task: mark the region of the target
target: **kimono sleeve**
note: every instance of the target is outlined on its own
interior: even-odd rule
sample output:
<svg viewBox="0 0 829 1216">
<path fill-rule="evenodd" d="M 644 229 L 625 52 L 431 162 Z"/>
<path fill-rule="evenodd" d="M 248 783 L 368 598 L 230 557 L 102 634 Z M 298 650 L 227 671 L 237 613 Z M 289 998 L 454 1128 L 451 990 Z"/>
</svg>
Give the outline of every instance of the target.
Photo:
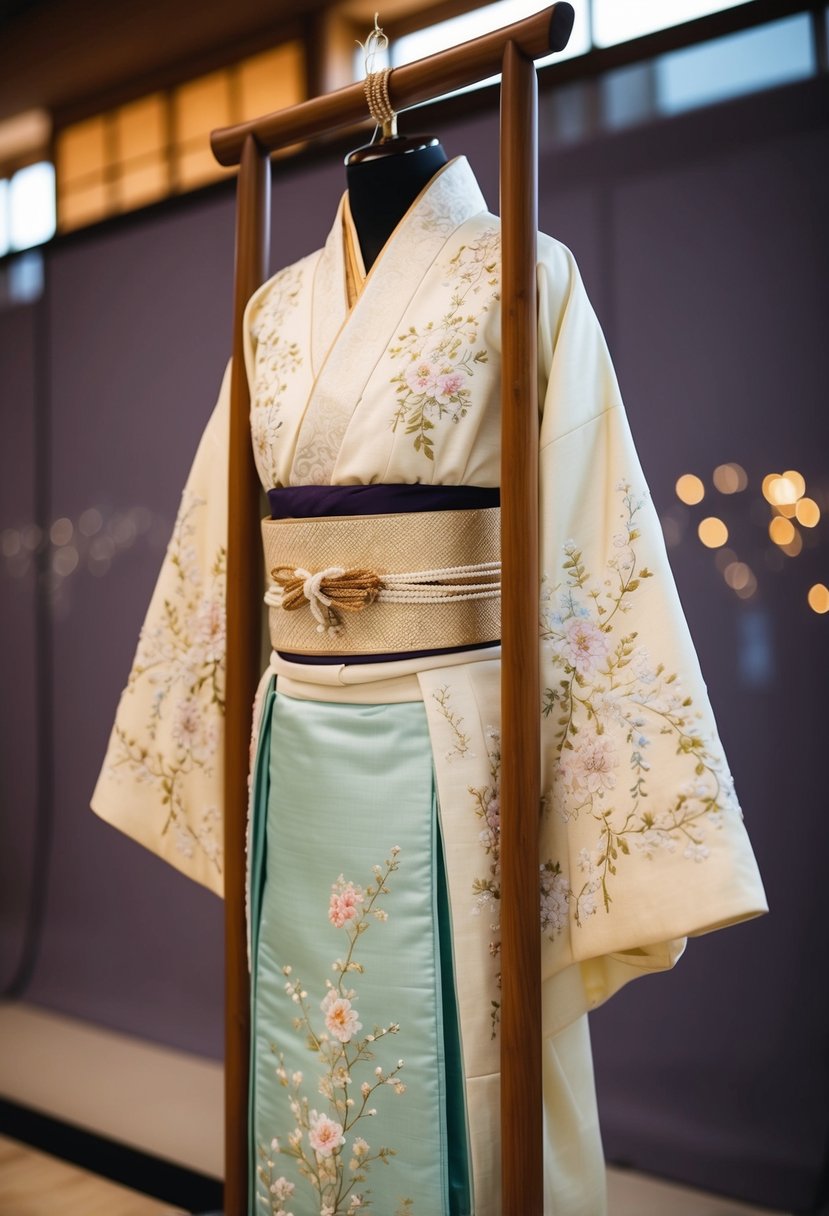
<svg viewBox="0 0 829 1216">
<path fill-rule="evenodd" d="M 595 1007 L 633 977 L 673 966 L 689 937 L 765 913 L 766 899 L 700 669 L 669 565 L 659 522 L 640 467 L 606 343 L 570 251 L 546 237 L 540 247 L 540 360 L 544 392 L 540 460 L 542 767 L 543 800 L 541 878 L 545 1026 L 552 1033 L 584 1010 Z"/>
<path fill-rule="evenodd" d="M 183 492 L 171 538 L 144 621 L 128 681 L 120 699 L 103 766 L 91 802 L 94 812 L 195 880 L 221 895 L 223 890 L 222 829 L 225 672 L 225 628 L 229 401 L 230 367 L 228 363 L 216 405 L 202 437 Z"/>
</svg>

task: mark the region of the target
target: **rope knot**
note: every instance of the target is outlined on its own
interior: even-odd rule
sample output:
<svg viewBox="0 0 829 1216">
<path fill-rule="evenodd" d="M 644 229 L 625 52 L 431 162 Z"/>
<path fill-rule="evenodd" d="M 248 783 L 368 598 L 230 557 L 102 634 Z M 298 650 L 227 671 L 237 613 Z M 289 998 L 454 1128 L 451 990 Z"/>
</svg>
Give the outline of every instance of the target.
<svg viewBox="0 0 829 1216">
<path fill-rule="evenodd" d="M 347 569 L 333 566 L 314 573 L 303 569 L 283 566 L 272 569 L 271 575 L 275 585 L 281 589 L 280 606 L 287 611 L 294 611 L 308 604 L 317 623 L 317 632 L 338 634 L 342 628 L 341 612 L 359 612 L 377 599 L 381 589 L 381 579 L 375 572 L 367 569 Z"/>
</svg>

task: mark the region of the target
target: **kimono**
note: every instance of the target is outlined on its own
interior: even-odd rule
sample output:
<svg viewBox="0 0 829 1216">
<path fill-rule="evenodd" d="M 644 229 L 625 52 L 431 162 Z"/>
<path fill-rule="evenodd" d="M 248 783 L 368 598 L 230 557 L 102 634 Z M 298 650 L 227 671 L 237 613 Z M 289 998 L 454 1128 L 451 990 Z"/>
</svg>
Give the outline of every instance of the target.
<svg viewBox="0 0 829 1216">
<path fill-rule="evenodd" d="M 499 1215 L 499 646 L 419 651 L 341 658 L 334 639 L 332 657 L 273 651 L 253 713 L 248 869 L 252 1018 L 250 1212 L 319 1216 L 374 1212 L 381 1216 L 495 1216 Z M 765 897 L 602 333 L 570 249 L 543 234 L 539 239 L 540 532 L 539 645 L 543 799 L 538 869 L 543 1007 L 545 1211 L 560 1216 L 600 1216 L 606 1209 L 604 1168 L 590 1050 L 588 1014 L 632 979 L 674 966 L 688 938 L 765 912 Z M 499 230 L 463 157 L 437 174 L 411 206 L 367 275 L 345 195 L 324 248 L 274 275 L 250 299 L 244 320 L 255 463 L 275 517 L 401 514 L 436 493 L 435 515 L 468 490 L 496 496 L 499 483 Z M 227 373 L 189 477 L 93 798 L 93 810 L 199 882 L 222 894 L 222 764 L 228 393 Z"/>
</svg>

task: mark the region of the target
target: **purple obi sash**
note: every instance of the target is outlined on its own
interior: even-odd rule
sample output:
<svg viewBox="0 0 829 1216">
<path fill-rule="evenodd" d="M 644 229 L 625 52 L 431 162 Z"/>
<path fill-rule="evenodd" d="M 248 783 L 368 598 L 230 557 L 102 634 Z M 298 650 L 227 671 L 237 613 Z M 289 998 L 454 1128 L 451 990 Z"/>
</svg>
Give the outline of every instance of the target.
<svg viewBox="0 0 829 1216">
<path fill-rule="evenodd" d="M 268 490 L 272 519 L 309 518 L 332 516 L 398 514 L 412 512 L 479 509 L 500 506 L 500 491 L 498 487 L 448 486 L 414 483 L 333 486 L 329 485 L 288 487 Z M 311 656 L 279 651 L 281 657 L 306 664 L 348 664 L 364 662 L 380 662 L 476 650 L 493 643 L 485 643 L 453 648 L 390 653 Z"/>
</svg>

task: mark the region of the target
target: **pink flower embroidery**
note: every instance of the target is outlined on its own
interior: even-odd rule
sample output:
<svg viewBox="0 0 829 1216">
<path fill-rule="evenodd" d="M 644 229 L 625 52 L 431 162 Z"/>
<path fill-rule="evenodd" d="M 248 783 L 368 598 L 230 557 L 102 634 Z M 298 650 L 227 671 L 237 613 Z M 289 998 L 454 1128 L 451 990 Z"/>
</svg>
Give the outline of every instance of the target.
<svg viewBox="0 0 829 1216">
<path fill-rule="evenodd" d="M 426 393 L 433 396 L 436 386 L 437 376 L 434 368 L 431 363 L 422 360 L 413 364 L 406 370 L 405 377 L 409 387 L 415 394 Z"/>
<path fill-rule="evenodd" d="M 357 1017 L 357 1013 L 353 1008 L 350 1000 L 339 995 L 335 988 L 331 988 L 321 1003 L 321 1008 L 325 1015 L 325 1021 L 328 1031 L 338 1040 L 342 1043 L 347 1043 L 362 1026 Z"/>
<path fill-rule="evenodd" d="M 558 648 L 564 660 L 572 666 L 580 676 L 591 676 L 607 656 L 609 647 L 605 633 L 587 618 L 577 616 L 567 621 L 563 627 L 563 637 Z"/>
<path fill-rule="evenodd" d="M 453 371 L 437 376 L 437 380 L 434 394 L 440 403 L 445 404 L 458 394 L 464 383 L 464 378 L 461 373 Z"/>
<path fill-rule="evenodd" d="M 342 1124 L 336 1122 L 323 1113 L 312 1110 L 310 1115 L 309 1143 L 320 1158 L 330 1158 L 345 1141 Z"/>
<path fill-rule="evenodd" d="M 345 883 L 341 875 L 338 882 L 333 886 L 329 904 L 329 920 L 335 927 L 340 928 L 356 918 L 364 902 L 365 896 L 362 889 L 350 882 Z"/>
</svg>

